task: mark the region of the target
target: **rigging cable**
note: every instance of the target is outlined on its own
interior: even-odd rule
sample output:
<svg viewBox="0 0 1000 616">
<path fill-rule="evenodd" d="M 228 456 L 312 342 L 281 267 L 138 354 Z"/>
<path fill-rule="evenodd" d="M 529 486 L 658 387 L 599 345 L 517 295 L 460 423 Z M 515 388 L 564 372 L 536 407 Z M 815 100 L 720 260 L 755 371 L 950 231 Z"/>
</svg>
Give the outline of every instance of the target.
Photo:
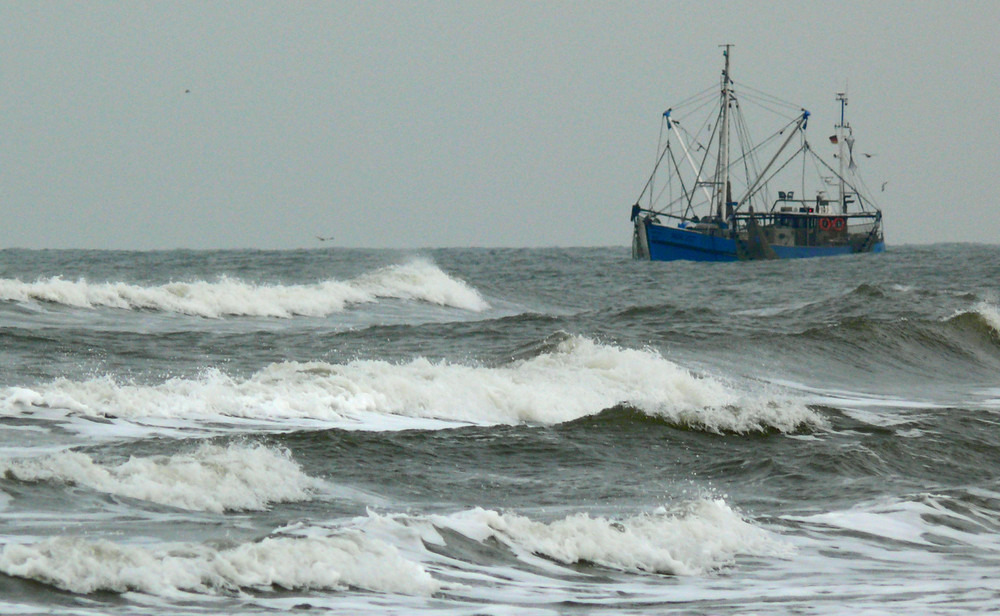
<svg viewBox="0 0 1000 616">
<path fill-rule="evenodd" d="M 778 104 L 789 108 L 790 109 L 799 109 L 799 105 L 785 100 L 767 92 L 758 89 L 741 82 L 739 85 L 741 89 L 747 90 L 759 97 L 763 99 L 769 99 L 772 104 Z"/>
</svg>

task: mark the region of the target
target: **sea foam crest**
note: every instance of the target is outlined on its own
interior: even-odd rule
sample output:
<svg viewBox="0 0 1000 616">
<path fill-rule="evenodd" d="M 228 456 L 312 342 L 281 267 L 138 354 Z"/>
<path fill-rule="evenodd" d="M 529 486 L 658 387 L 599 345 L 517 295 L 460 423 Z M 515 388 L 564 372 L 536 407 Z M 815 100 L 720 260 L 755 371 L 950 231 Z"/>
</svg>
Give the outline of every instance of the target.
<svg viewBox="0 0 1000 616">
<path fill-rule="evenodd" d="M 100 464 L 84 453 L 68 451 L 37 458 L 14 460 L 0 460 L 0 475 L 26 482 L 46 481 L 82 485 L 98 491 L 185 509 L 218 512 L 229 510 L 262 510 L 274 503 L 308 500 L 320 482 L 306 475 L 286 450 L 278 450 L 261 445 L 231 444 L 225 447 L 204 443 L 192 452 L 169 456 L 133 457 L 119 464 Z"/>
<path fill-rule="evenodd" d="M 278 317 L 307 316 L 320 317 L 345 310 L 348 305 L 375 302 L 384 297 L 424 302 L 478 312 L 491 307 L 484 298 L 464 281 L 451 277 L 430 261 L 416 259 L 404 264 L 387 266 L 346 281 L 330 280 L 314 284 L 282 285 L 255 284 L 224 276 L 215 281 L 173 282 L 163 285 L 145 286 L 116 282 L 96 283 L 81 279 L 74 281 L 53 277 L 28 283 L 12 279 L 0 279 L 0 301 L 47 302 L 81 308 L 104 307 L 135 310 L 153 310 L 213 318 L 228 316 Z"/>
<path fill-rule="evenodd" d="M 714 431 L 744 432 L 771 429 L 785 431 L 825 425 L 821 416 L 798 402 L 769 395 L 740 392 L 711 377 L 698 377 L 651 350 L 632 350 L 603 345 L 582 337 L 568 336 L 549 352 L 500 367 L 468 366 L 419 358 L 401 365 L 378 360 L 357 360 L 340 366 L 322 362 L 273 364 L 247 379 L 235 379 L 212 369 L 198 379 L 172 379 L 155 386 L 120 384 L 108 377 L 79 382 L 60 379 L 48 385 L 0 390 L 0 411 L 16 412 L 19 406 L 57 407 L 93 416 L 195 418 L 237 417 L 262 420 L 312 419 L 333 422 L 344 427 L 386 429 L 386 417 L 482 424 L 559 423 L 593 415 L 623 402 L 682 425 Z"/>
<path fill-rule="evenodd" d="M 974 309 L 976 313 L 980 315 L 990 328 L 998 335 L 1000 335 L 1000 309 L 995 304 L 984 301 L 978 304 Z"/>
<path fill-rule="evenodd" d="M 353 530 L 328 537 L 270 537 L 258 542 L 243 544 L 231 549 L 217 549 L 206 545 L 190 544 L 162 547 L 117 544 L 104 540 L 90 541 L 79 538 L 53 538 L 32 544 L 7 543 L 0 550 L 0 571 L 8 575 L 39 581 L 70 592 L 85 594 L 101 591 L 121 592 L 136 591 L 159 596 L 176 597 L 189 593 L 216 595 L 246 590 L 303 589 L 341 590 L 350 587 L 379 592 L 419 595 L 432 595 L 440 586 L 421 565 L 404 558 L 394 546 Z"/>
<path fill-rule="evenodd" d="M 579 513 L 549 523 L 534 521 L 518 514 L 476 509 L 446 517 L 433 517 L 435 526 L 449 528 L 480 542 L 493 539 L 505 544 L 522 558 L 532 555 L 539 555 L 564 564 L 591 563 L 618 570 L 679 575 L 701 575 L 732 565 L 737 555 L 788 555 L 790 547 L 777 540 L 768 532 L 746 521 L 722 500 L 699 499 L 671 512 L 665 510 L 616 520 Z"/>
<path fill-rule="evenodd" d="M 1000 309 L 994 302 L 984 300 L 978 302 L 970 310 L 957 310 L 951 317 L 947 318 L 946 322 L 963 328 L 972 327 L 995 341 L 1000 337 Z"/>
</svg>

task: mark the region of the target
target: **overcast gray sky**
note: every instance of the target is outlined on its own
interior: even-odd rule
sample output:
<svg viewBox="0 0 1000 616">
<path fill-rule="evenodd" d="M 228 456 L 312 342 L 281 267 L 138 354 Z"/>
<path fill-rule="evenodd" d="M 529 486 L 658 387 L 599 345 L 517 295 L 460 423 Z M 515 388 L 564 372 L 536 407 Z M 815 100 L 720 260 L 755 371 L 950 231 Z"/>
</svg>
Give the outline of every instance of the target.
<svg viewBox="0 0 1000 616">
<path fill-rule="evenodd" d="M 336 245 L 354 247 L 545 246 L 626 245 L 630 240 L 629 210 L 651 169 L 662 110 L 718 81 L 721 43 L 733 43 L 733 78 L 812 110 L 809 132 L 814 143 L 831 133 L 837 111 L 834 94 L 849 83 L 849 114 L 860 148 L 878 155 L 862 162 L 869 187 L 889 181 L 880 198 L 889 244 L 967 241 L 996 243 L 1000 237 L 996 192 L 1000 177 L 1000 52 L 995 44 L 1000 2 L 811 2 L 349 2 L 0 2 L 0 248 L 293 248 L 322 246 L 314 235 L 333 235 Z"/>
</svg>

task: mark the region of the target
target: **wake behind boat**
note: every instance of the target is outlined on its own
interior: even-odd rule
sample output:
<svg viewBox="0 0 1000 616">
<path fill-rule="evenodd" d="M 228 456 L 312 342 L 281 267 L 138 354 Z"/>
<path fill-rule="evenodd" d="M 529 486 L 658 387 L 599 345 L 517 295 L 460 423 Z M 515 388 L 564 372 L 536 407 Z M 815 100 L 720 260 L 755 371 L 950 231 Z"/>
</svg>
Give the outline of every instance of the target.
<svg viewBox="0 0 1000 616">
<path fill-rule="evenodd" d="M 881 213 L 856 169 L 853 132 L 845 117 L 847 93 L 837 94 L 841 115 L 829 142 L 837 146 L 835 165 L 828 164 L 814 151 L 805 134 L 810 112 L 743 85 L 738 95 L 730 73 L 731 45 L 725 45 L 721 89 L 714 86 L 664 112 L 655 166 L 630 214 L 633 222 L 633 258 L 649 260 L 725 261 L 832 256 L 885 250 Z M 763 141 L 753 141 L 750 133 L 758 126 L 749 124 L 743 113 L 743 104 L 754 103 L 765 112 L 783 117 L 782 125 Z"/>
</svg>

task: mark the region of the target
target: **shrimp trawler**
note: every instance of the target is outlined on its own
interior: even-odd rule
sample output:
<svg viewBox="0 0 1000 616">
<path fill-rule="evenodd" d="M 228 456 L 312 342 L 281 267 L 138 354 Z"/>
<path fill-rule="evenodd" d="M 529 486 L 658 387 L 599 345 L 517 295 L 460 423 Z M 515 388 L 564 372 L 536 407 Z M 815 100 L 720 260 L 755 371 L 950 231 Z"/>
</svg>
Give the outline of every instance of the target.
<svg viewBox="0 0 1000 616">
<path fill-rule="evenodd" d="M 822 160 L 805 136 L 810 112 L 742 84 L 739 93 L 729 71 L 732 45 L 724 45 L 721 91 L 715 85 L 663 113 L 655 166 L 632 210 L 634 259 L 722 261 L 819 257 L 885 251 L 881 212 L 861 178 L 854 157 L 854 135 L 845 118 L 847 95 L 839 92 L 840 120 L 829 140 L 836 148 L 834 165 Z M 759 142 L 751 139 L 751 132 L 759 128 L 746 120 L 742 107 L 753 105 L 781 119 L 778 129 Z"/>
</svg>

